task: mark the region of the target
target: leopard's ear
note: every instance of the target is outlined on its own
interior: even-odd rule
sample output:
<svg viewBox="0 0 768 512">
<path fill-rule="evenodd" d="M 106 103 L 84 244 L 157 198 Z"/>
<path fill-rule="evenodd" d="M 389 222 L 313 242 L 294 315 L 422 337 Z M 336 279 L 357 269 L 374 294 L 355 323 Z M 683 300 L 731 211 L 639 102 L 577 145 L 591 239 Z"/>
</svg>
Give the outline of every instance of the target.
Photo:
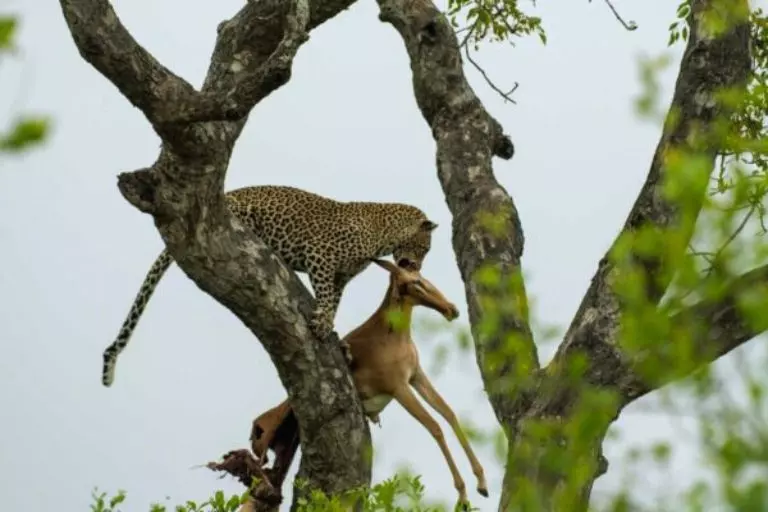
<svg viewBox="0 0 768 512">
<path fill-rule="evenodd" d="M 421 231 L 430 232 L 434 230 L 439 225 L 429 220 L 423 220 L 420 226 Z"/>
</svg>

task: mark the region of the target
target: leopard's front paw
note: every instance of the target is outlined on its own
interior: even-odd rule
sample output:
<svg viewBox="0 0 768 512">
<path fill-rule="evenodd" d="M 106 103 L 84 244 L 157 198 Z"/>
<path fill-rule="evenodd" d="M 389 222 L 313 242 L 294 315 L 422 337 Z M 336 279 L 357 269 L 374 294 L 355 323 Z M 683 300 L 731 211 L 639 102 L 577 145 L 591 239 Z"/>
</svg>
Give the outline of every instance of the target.
<svg viewBox="0 0 768 512">
<path fill-rule="evenodd" d="M 329 341 L 329 337 L 333 334 L 336 334 L 333 331 L 333 325 L 326 320 L 322 315 L 314 315 L 310 322 L 310 328 L 314 335 L 322 341 Z"/>
</svg>

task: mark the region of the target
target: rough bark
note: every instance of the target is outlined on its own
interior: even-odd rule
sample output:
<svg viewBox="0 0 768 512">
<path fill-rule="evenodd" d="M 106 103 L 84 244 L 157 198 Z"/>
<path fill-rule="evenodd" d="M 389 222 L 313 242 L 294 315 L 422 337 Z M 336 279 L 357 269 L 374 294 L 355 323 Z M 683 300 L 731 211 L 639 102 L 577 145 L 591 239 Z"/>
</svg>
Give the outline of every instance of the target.
<svg viewBox="0 0 768 512">
<path fill-rule="evenodd" d="M 157 62 L 125 29 L 107 0 L 60 0 L 64 16 L 81 55 L 110 81 L 143 113 L 163 140 L 160 156 L 149 168 L 119 175 L 119 188 L 129 202 L 152 217 L 168 249 L 183 272 L 201 288 L 234 313 L 260 339 L 276 368 L 297 415 L 303 444 L 300 476 L 329 494 L 370 482 L 369 429 L 339 348 L 322 344 L 312 336 L 307 320 L 314 300 L 292 271 L 257 238 L 229 215 L 224 202 L 223 184 L 231 152 L 252 107 L 290 78 L 292 59 L 307 37 L 308 31 L 351 5 L 354 0 L 310 1 L 261 0 L 247 3 L 233 18 L 220 24 L 209 70 L 200 92 Z"/>
<path fill-rule="evenodd" d="M 605 256 L 552 364 L 541 370 L 528 324 L 524 286 L 519 272 L 524 233 L 511 197 L 494 178 L 491 157 L 512 157 L 512 146 L 503 136 L 501 127 L 483 107 L 465 80 L 456 36 L 447 21 L 430 0 L 379 0 L 381 20 L 392 24 L 403 39 L 410 58 L 416 100 L 436 140 L 438 176 L 453 217 L 453 246 L 465 285 L 478 362 L 492 406 L 509 437 L 509 458 L 500 509 L 580 509 L 587 505 L 593 482 L 607 467 L 601 452 L 603 437 L 623 406 L 665 382 L 645 382 L 634 369 L 635 362 L 618 347 L 618 330 L 622 306 L 612 287 L 620 272 Z M 674 228 L 690 237 L 698 206 L 683 213 L 678 205 L 663 195 L 661 185 L 667 169 L 664 153 L 675 148 L 699 159 L 702 177 L 697 181 L 702 199 L 718 148 L 713 142 L 714 124 L 728 115 L 728 108 L 715 94 L 723 88 L 744 88 L 750 65 L 748 24 L 740 15 L 748 12 L 747 0 L 739 0 L 742 10 L 731 16 L 732 27 L 724 34 L 715 36 L 704 29 L 700 19 L 706 11 L 728 6 L 713 0 L 693 0 L 690 36 L 684 55 L 669 116 L 646 181 L 621 233 L 652 226 L 659 231 Z M 717 304 L 701 304 L 682 314 L 686 317 L 717 313 L 715 323 L 701 338 L 701 363 L 710 362 L 757 333 L 739 319 L 732 297 Z M 592 438 L 578 449 L 560 435 L 580 397 L 579 385 L 618 391 L 618 402 L 597 419 Z M 665 261 L 632 255 L 633 261 L 649 275 L 648 300 L 657 302 L 668 286 L 672 275 Z M 566 454 L 588 471 L 575 485 L 562 470 L 553 470 L 546 460 Z M 586 369 L 577 387 L 567 374 L 568 363 L 576 355 L 586 356 Z M 495 279 L 510 285 L 490 286 L 475 277 L 483 266 L 497 268 Z M 552 436 L 537 439 L 533 431 L 546 423 Z M 479 221 L 483 212 L 496 214 L 492 228 Z M 758 272 L 744 277 L 748 284 L 765 275 Z"/>
<path fill-rule="evenodd" d="M 699 188 L 690 196 L 699 195 L 703 200 L 719 146 L 709 132 L 715 130 L 714 124 L 728 117 L 729 109 L 715 94 L 727 88 L 744 91 L 751 64 L 749 47 L 750 39 L 747 18 L 736 21 L 725 34 L 715 37 L 702 27 L 701 18 L 719 2 L 712 0 L 693 0 L 690 35 L 682 60 L 666 126 L 654 155 L 647 179 L 625 223 L 622 233 L 635 232 L 642 226 L 652 226 L 659 230 L 676 227 L 682 228 L 689 239 L 694 228 L 690 219 L 682 219 L 679 205 L 668 200 L 663 193 L 661 185 L 666 170 L 664 154 L 672 149 L 685 151 L 688 155 L 699 159 L 701 176 L 696 182 Z M 556 356 L 556 360 L 564 359 L 577 351 L 584 351 L 605 360 L 598 365 L 604 368 L 588 374 L 589 383 L 600 385 L 618 385 L 630 372 L 618 351 L 617 336 L 622 305 L 611 286 L 620 276 L 621 269 L 612 263 L 607 254 L 602 260 L 588 290 Z M 666 290 L 674 274 L 658 259 L 650 260 L 639 255 L 632 256 L 643 267 L 649 283 L 648 299 L 657 302 Z M 631 399 L 637 392 L 625 385 L 621 393 Z M 740 0 L 746 14 L 748 10 L 747 0 Z M 694 211 L 686 211 L 695 221 Z"/>
<path fill-rule="evenodd" d="M 605 471 L 606 463 L 601 454 L 603 437 L 623 406 L 663 384 L 665 381 L 648 382 L 635 371 L 639 360 L 623 351 L 619 345 L 620 322 L 623 306 L 612 285 L 621 277 L 622 269 L 612 263 L 607 254 L 602 260 L 578 311 L 553 360 L 543 373 L 538 394 L 530 409 L 516 421 L 518 425 L 532 425 L 531 420 L 545 420 L 563 428 L 581 395 L 577 390 L 586 387 L 615 391 L 619 397 L 614 409 L 597 420 L 596 435 L 575 458 L 591 469 L 592 474 L 573 489 L 567 490 L 566 477 L 562 472 L 548 470 L 540 463 L 543 457 L 574 449 L 561 439 L 559 445 L 541 449 L 532 457 L 523 454 L 530 453 L 533 435 L 524 427 L 519 429 L 520 435 L 510 440 L 508 473 L 500 510 L 512 505 L 514 490 L 523 477 L 537 483 L 539 493 L 547 507 L 557 508 L 557 497 L 568 491 L 578 499 L 573 509 L 586 508 L 594 479 Z M 651 226 L 656 230 L 675 229 L 687 239 L 691 237 L 696 209 L 687 210 L 683 216 L 680 206 L 664 197 L 661 185 L 668 168 L 664 157 L 667 151 L 680 150 L 699 160 L 701 176 L 695 182 L 699 188 L 691 192 L 703 198 L 719 147 L 714 136 L 715 124 L 728 118 L 729 108 L 716 94 L 726 88 L 744 91 L 750 67 L 749 29 L 746 17 L 735 19 L 726 33 L 715 36 L 704 29 L 702 19 L 709 10 L 722 8 L 724 4 L 711 0 L 693 0 L 690 35 L 681 64 L 667 122 L 652 161 L 647 179 L 630 213 L 620 236 Z M 673 274 L 665 260 L 632 254 L 633 261 L 643 269 L 647 280 L 647 300 L 657 302 L 667 288 Z M 568 362 L 578 356 L 585 357 L 586 367 L 576 387 L 566 376 Z M 710 351 L 700 363 L 711 362 L 725 351 Z M 710 306 L 732 312 L 726 303 Z M 744 15 L 749 11 L 745 0 L 740 2 Z M 736 346 L 721 339 L 721 348 Z M 709 331 L 710 336 L 723 332 L 715 327 Z M 725 322 L 729 314 L 719 320 Z"/>
<path fill-rule="evenodd" d="M 639 356 L 626 354 L 619 345 L 620 322 L 623 306 L 613 287 L 623 271 L 605 255 L 554 359 L 542 374 L 538 393 L 529 410 L 516 420 L 519 435 L 509 440 L 509 461 L 500 511 L 515 507 L 515 489 L 526 480 L 536 482 L 538 494 L 548 509 L 558 509 L 558 499 L 570 492 L 571 509 L 586 509 L 594 480 L 608 468 L 600 450 L 604 435 L 623 407 L 640 396 L 658 388 L 670 379 L 649 382 L 636 372 Z M 702 18 L 710 11 L 728 5 L 712 0 L 692 0 L 690 35 L 681 64 L 666 124 L 653 158 L 647 179 L 630 213 L 620 236 L 651 226 L 655 230 L 674 229 L 690 238 L 697 209 L 693 208 L 683 215 L 680 206 L 664 197 L 661 185 L 668 167 L 664 157 L 667 151 L 680 150 L 700 161 L 698 187 L 694 192 L 703 198 L 719 147 L 714 134 L 716 124 L 728 118 L 730 108 L 715 94 L 727 88 L 744 91 L 750 67 L 750 38 L 747 18 L 748 4 L 746 0 L 738 2 L 742 17 L 733 17 L 730 27 L 724 34 L 714 35 L 705 30 Z M 564 427 L 584 388 L 609 390 L 618 393 L 617 401 L 602 417 L 596 418 L 595 436 L 577 453 L 569 456 L 589 468 L 591 474 L 573 488 L 568 488 L 566 474 L 546 468 L 541 460 L 575 449 L 562 439 L 548 447 L 539 446 L 531 430 L 535 420 L 545 420 L 557 430 Z M 673 275 L 666 261 L 632 254 L 633 261 L 643 269 L 647 279 L 647 299 L 656 303 L 667 288 Z M 586 367 L 576 387 L 566 375 L 568 363 L 578 356 L 585 357 Z M 718 342 L 721 350 L 708 351 L 700 363 L 710 362 L 735 346 L 735 337 L 726 336 Z M 726 302 L 715 305 L 699 305 L 722 310 L 721 325 L 712 327 L 707 338 L 720 334 L 733 311 Z"/>
<path fill-rule="evenodd" d="M 234 18 L 221 23 L 208 74 L 200 92 L 171 72 L 136 43 L 117 18 L 107 0 L 59 0 L 81 55 L 106 77 L 145 115 L 164 142 L 161 152 L 153 166 L 119 176 L 119 187 L 128 202 L 154 217 L 155 225 L 180 268 L 202 289 L 236 314 L 260 339 L 275 364 L 298 420 L 302 444 L 301 477 L 331 493 L 369 482 L 369 431 L 339 349 L 323 346 L 311 336 L 306 319 L 313 300 L 294 274 L 263 244 L 228 215 L 223 200 L 223 182 L 232 148 L 253 106 L 290 79 L 292 59 L 311 29 L 348 7 L 355 0 L 264 0 L 249 2 Z M 457 40 L 452 27 L 430 0 L 378 0 L 381 20 L 391 24 L 401 36 L 410 58 L 416 102 L 436 141 L 437 174 L 453 219 L 453 246 L 464 282 L 478 363 L 491 404 L 508 437 L 510 455 L 499 510 L 526 509 L 532 495 L 543 510 L 563 510 L 564 497 L 570 497 L 568 511 L 586 507 L 594 480 L 607 468 L 600 450 L 605 433 L 624 405 L 693 369 L 687 368 L 652 383 L 640 376 L 636 367 L 645 361 L 621 351 L 618 340 L 622 304 L 611 286 L 622 273 L 606 256 L 601 262 L 582 303 L 552 363 L 542 370 L 528 322 L 525 290 L 519 266 L 524 242 L 521 223 L 512 198 L 493 176 L 492 157 L 511 158 L 515 148 L 497 121 L 487 112 L 465 79 Z M 691 29 L 670 110 L 673 121 L 666 124 L 647 178 L 621 233 L 631 233 L 643 226 L 691 231 L 690 219 L 662 194 L 660 185 L 668 169 L 664 156 L 672 148 L 695 154 L 708 174 L 718 149 L 711 136 L 714 122 L 729 112 L 714 92 L 723 87 L 743 88 L 749 67 L 749 32 L 745 20 L 737 19 L 726 33 L 716 37 L 702 29 L 702 13 L 728 4 L 717 0 L 693 0 Z M 733 282 L 730 293 L 717 303 L 703 302 L 677 314 L 672 321 L 708 320 L 697 345 L 701 365 L 714 360 L 768 327 L 745 321 L 736 305 L 745 290 L 768 285 L 768 268 L 758 269 Z M 581 397 L 582 386 L 618 392 L 617 403 L 598 417 L 590 438 L 578 449 L 560 434 Z M 648 299 L 657 302 L 672 279 L 665 261 L 633 254 L 631 258 L 649 274 Z M 566 454 L 587 470 L 577 482 L 565 472 L 548 464 L 548 459 Z M 577 387 L 564 370 L 577 354 L 587 362 Z M 537 438 L 533 425 L 546 423 L 554 434 Z M 533 494 L 520 494 L 527 484 Z M 737 0 L 746 10 L 747 0 Z"/>
<path fill-rule="evenodd" d="M 514 155 L 514 146 L 496 119 L 489 114 L 466 81 L 457 38 L 449 22 L 430 0 L 379 0 L 381 20 L 391 24 L 402 37 L 411 60 L 414 90 L 418 106 L 432 130 L 437 146 L 437 164 L 438 174 L 453 220 L 453 244 L 466 290 L 470 321 L 474 334 L 477 362 L 481 369 L 485 387 L 499 421 L 505 423 L 526 399 L 526 394 L 519 391 L 523 382 L 513 377 L 538 368 L 538 361 L 528 324 L 525 293 L 520 272 L 520 258 L 523 246 L 523 235 L 516 208 L 511 198 L 493 175 L 491 160 L 493 155 L 509 160 Z M 491 264 L 503 282 L 515 284 L 500 287 L 474 279 L 486 264 Z M 513 352 L 506 358 L 493 357 L 508 346 L 506 336 L 515 333 L 519 340 Z M 492 316 L 501 322 L 491 330 L 481 328 L 482 320 Z M 484 215 L 494 214 L 492 233 L 485 228 Z"/>
</svg>

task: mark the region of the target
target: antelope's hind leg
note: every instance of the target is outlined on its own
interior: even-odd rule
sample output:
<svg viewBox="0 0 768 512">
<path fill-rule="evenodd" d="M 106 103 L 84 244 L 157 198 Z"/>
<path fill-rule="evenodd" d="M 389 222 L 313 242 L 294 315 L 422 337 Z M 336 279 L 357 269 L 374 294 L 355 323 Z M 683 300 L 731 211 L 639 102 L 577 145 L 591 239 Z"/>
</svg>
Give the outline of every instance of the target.
<svg viewBox="0 0 768 512">
<path fill-rule="evenodd" d="M 477 489 L 478 493 L 485 497 L 489 496 L 487 485 L 482 466 L 476 457 L 453 411 L 433 386 L 426 375 L 420 367 L 416 374 L 412 379 L 411 384 L 423 399 L 445 419 L 450 425 L 458 439 L 470 462 L 474 474 L 477 480 Z"/>
<path fill-rule="evenodd" d="M 453 478 L 455 487 L 459 495 L 459 505 L 462 510 L 469 510 L 469 503 L 466 493 L 466 487 L 445 441 L 443 432 L 440 426 L 418 400 L 407 384 L 399 389 L 394 394 L 394 398 L 416 419 L 427 429 L 437 442 L 447 462 Z"/>
</svg>

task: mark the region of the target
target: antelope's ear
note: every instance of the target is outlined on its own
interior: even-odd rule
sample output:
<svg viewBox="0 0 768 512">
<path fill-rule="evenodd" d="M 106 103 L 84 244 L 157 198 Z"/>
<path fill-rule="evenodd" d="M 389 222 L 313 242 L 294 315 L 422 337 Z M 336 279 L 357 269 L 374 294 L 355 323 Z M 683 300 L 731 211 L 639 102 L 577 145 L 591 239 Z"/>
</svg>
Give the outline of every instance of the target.
<svg viewBox="0 0 768 512">
<path fill-rule="evenodd" d="M 399 270 L 396 265 L 394 265 L 391 261 L 374 258 L 370 260 L 382 268 L 383 268 L 391 273 L 397 273 Z"/>
<path fill-rule="evenodd" d="M 429 232 L 433 231 L 439 225 L 429 220 L 425 220 L 420 224 L 420 229 L 423 231 Z"/>
</svg>

